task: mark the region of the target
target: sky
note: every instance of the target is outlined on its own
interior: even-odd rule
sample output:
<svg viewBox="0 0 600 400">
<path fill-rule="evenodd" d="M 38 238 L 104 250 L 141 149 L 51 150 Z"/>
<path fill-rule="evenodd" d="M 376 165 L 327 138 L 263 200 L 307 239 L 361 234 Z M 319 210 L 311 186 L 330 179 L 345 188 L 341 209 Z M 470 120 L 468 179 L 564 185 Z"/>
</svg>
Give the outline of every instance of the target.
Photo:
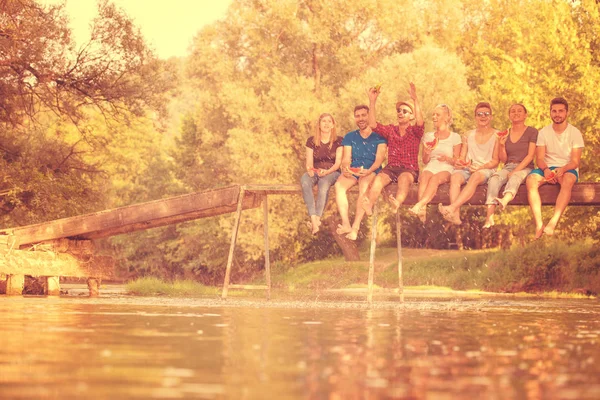
<svg viewBox="0 0 600 400">
<path fill-rule="evenodd" d="M 156 50 L 157 55 L 161 58 L 182 57 L 188 55 L 188 49 L 194 36 L 203 26 L 224 18 L 227 9 L 233 0 L 111 0 L 126 12 L 140 28 L 149 45 Z M 97 14 L 96 0 L 66 0 L 66 10 L 69 16 L 71 29 L 73 30 L 75 40 L 80 44 L 89 37 L 89 23 Z M 38 0 L 43 4 L 55 4 L 60 3 L 64 0 Z"/>
</svg>

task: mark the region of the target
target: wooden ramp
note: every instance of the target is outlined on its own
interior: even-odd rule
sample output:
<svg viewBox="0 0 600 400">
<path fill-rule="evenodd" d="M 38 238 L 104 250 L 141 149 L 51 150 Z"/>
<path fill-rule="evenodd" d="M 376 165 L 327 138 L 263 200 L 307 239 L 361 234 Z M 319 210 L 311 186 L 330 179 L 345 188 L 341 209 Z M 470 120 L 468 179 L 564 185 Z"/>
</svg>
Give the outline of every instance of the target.
<svg viewBox="0 0 600 400">
<path fill-rule="evenodd" d="M 77 240 L 94 239 L 162 226 L 236 211 L 240 190 L 239 184 L 222 188 L 209 190 L 148 202 L 82 215 L 32 225 L 0 230 L 0 235 L 9 235 L 14 237 L 15 248 L 42 242 L 65 238 Z M 259 194 L 250 195 L 244 196 L 243 209 L 254 208 L 260 206 L 261 198 Z"/>
</svg>

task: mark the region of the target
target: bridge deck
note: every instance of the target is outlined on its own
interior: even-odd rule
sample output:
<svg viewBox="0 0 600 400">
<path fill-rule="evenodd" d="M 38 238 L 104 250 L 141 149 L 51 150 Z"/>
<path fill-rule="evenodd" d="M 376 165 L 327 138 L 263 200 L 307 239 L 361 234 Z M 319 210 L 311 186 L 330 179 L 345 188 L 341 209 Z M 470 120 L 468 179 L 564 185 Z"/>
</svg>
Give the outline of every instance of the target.
<svg viewBox="0 0 600 400">
<path fill-rule="evenodd" d="M 0 230 L 0 235 L 14 235 L 16 247 L 62 238 L 79 239 L 92 239 L 111 236 L 207 217 L 219 215 L 236 211 L 241 187 L 245 192 L 241 209 L 258 208 L 264 196 L 271 195 L 300 194 L 300 185 L 235 185 L 226 187 L 173 197 L 72 217 L 32 225 Z M 600 205 L 600 183 L 578 183 L 572 192 L 571 205 Z M 544 204 L 553 204 L 560 187 L 552 185 L 545 185 L 539 190 Z M 480 186 L 468 205 L 481 205 L 485 203 L 486 186 Z M 448 185 L 442 185 L 431 204 L 448 203 Z M 522 185 L 511 205 L 527 205 L 526 187 Z M 404 204 L 414 204 L 417 199 L 417 185 L 414 184 Z M 394 193 L 396 189 L 395 185 L 391 185 L 386 189 L 386 193 Z"/>
</svg>

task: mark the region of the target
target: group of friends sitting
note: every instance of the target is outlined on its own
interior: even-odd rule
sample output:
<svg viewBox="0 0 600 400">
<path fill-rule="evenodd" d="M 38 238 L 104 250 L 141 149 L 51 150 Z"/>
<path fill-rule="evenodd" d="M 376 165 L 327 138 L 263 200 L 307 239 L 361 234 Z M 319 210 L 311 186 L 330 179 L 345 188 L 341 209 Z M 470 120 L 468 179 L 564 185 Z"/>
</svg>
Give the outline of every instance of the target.
<svg viewBox="0 0 600 400">
<path fill-rule="evenodd" d="M 477 103 L 474 112 L 476 127 L 462 136 L 450 130 L 453 120 L 453 110 L 446 104 L 437 105 L 431 114 L 435 131 L 425 133 L 423 116 L 415 85 L 411 82 L 408 91 L 411 100 L 396 102 L 397 124 L 384 125 L 376 120 L 376 106 L 381 87 L 368 89 L 369 105 L 359 105 L 354 108 L 354 117 L 358 129 L 348 133 L 343 138 L 338 136 L 334 116 L 326 113 L 320 115 L 313 136 L 306 141 L 306 172 L 301 178 L 302 193 L 309 213 L 312 233 L 316 234 L 319 230 L 330 187 L 335 186 L 337 207 L 341 218 L 337 233 L 355 241 L 363 217 L 372 213 L 373 207 L 384 188 L 391 183 L 397 183 L 397 192 L 388 197 L 395 211 L 403 204 L 413 183 L 418 182 L 418 201 L 408 210 L 422 221 L 426 222 L 426 207 L 432 200 L 441 184 L 449 183 L 450 205 L 439 204 L 438 208 L 443 218 L 454 224 L 461 224 L 460 207 L 471 199 L 478 185 L 487 184 L 487 215 L 483 228 L 494 226 L 494 214 L 497 208 L 503 210 L 514 197 L 520 185 L 525 181 L 530 205 L 535 223 L 535 238 L 553 234 L 561 216 L 570 200 L 572 188 L 579 178 L 578 168 L 584 144 L 581 132 L 568 122 L 569 106 L 565 99 L 558 97 L 550 101 L 551 124 L 539 130 L 526 124 L 527 110 L 523 104 L 512 104 L 507 112 L 512 126 L 502 131 L 492 127 L 493 114 L 491 105 L 486 102 Z M 543 225 L 539 187 L 545 184 L 560 184 L 560 190 L 551 219 Z M 356 185 L 359 192 L 354 220 L 350 223 L 347 190 Z M 424 167 L 419 171 L 419 153 Z M 318 188 L 316 198 L 313 191 L 315 184 Z M 382 168 L 387 155 L 387 165 Z"/>
</svg>

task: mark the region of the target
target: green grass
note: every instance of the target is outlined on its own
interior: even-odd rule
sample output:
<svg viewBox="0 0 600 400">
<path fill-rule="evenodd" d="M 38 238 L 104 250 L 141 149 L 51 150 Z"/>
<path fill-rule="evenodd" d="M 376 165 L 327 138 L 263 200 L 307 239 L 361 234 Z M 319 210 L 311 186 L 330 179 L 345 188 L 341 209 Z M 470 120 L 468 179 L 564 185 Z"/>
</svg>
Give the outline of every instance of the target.
<svg viewBox="0 0 600 400">
<path fill-rule="evenodd" d="M 443 291 L 458 290 L 473 293 L 493 292 L 524 296 L 587 298 L 600 292 L 600 251 L 595 243 L 582 243 L 568 245 L 557 240 L 537 241 L 526 247 L 507 250 L 488 250 L 470 251 L 415 249 L 403 249 L 403 283 L 406 290 L 420 290 Z M 363 261 L 347 262 L 340 257 L 317 261 L 292 266 L 273 263 L 271 277 L 275 297 L 278 293 L 292 293 L 296 296 L 335 289 L 358 289 L 368 287 L 369 253 L 365 251 L 360 254 Z M 142 278 L 128 284 L 128 291 L 133 294 L 147 296 L 220 296 L 221 287 L 208 287 L 192 281 L 164 282 L 155 278 Z M 374 281 L 376 288 L 393 289 L 398 288 L 398 262 L 396 248 L 377 248 Z M 229 296 L 264 297 L 264 291 L 230 290 Z M 251 284 L 264 284 L 264 277 L 261 273 Z"/>
</svg>

